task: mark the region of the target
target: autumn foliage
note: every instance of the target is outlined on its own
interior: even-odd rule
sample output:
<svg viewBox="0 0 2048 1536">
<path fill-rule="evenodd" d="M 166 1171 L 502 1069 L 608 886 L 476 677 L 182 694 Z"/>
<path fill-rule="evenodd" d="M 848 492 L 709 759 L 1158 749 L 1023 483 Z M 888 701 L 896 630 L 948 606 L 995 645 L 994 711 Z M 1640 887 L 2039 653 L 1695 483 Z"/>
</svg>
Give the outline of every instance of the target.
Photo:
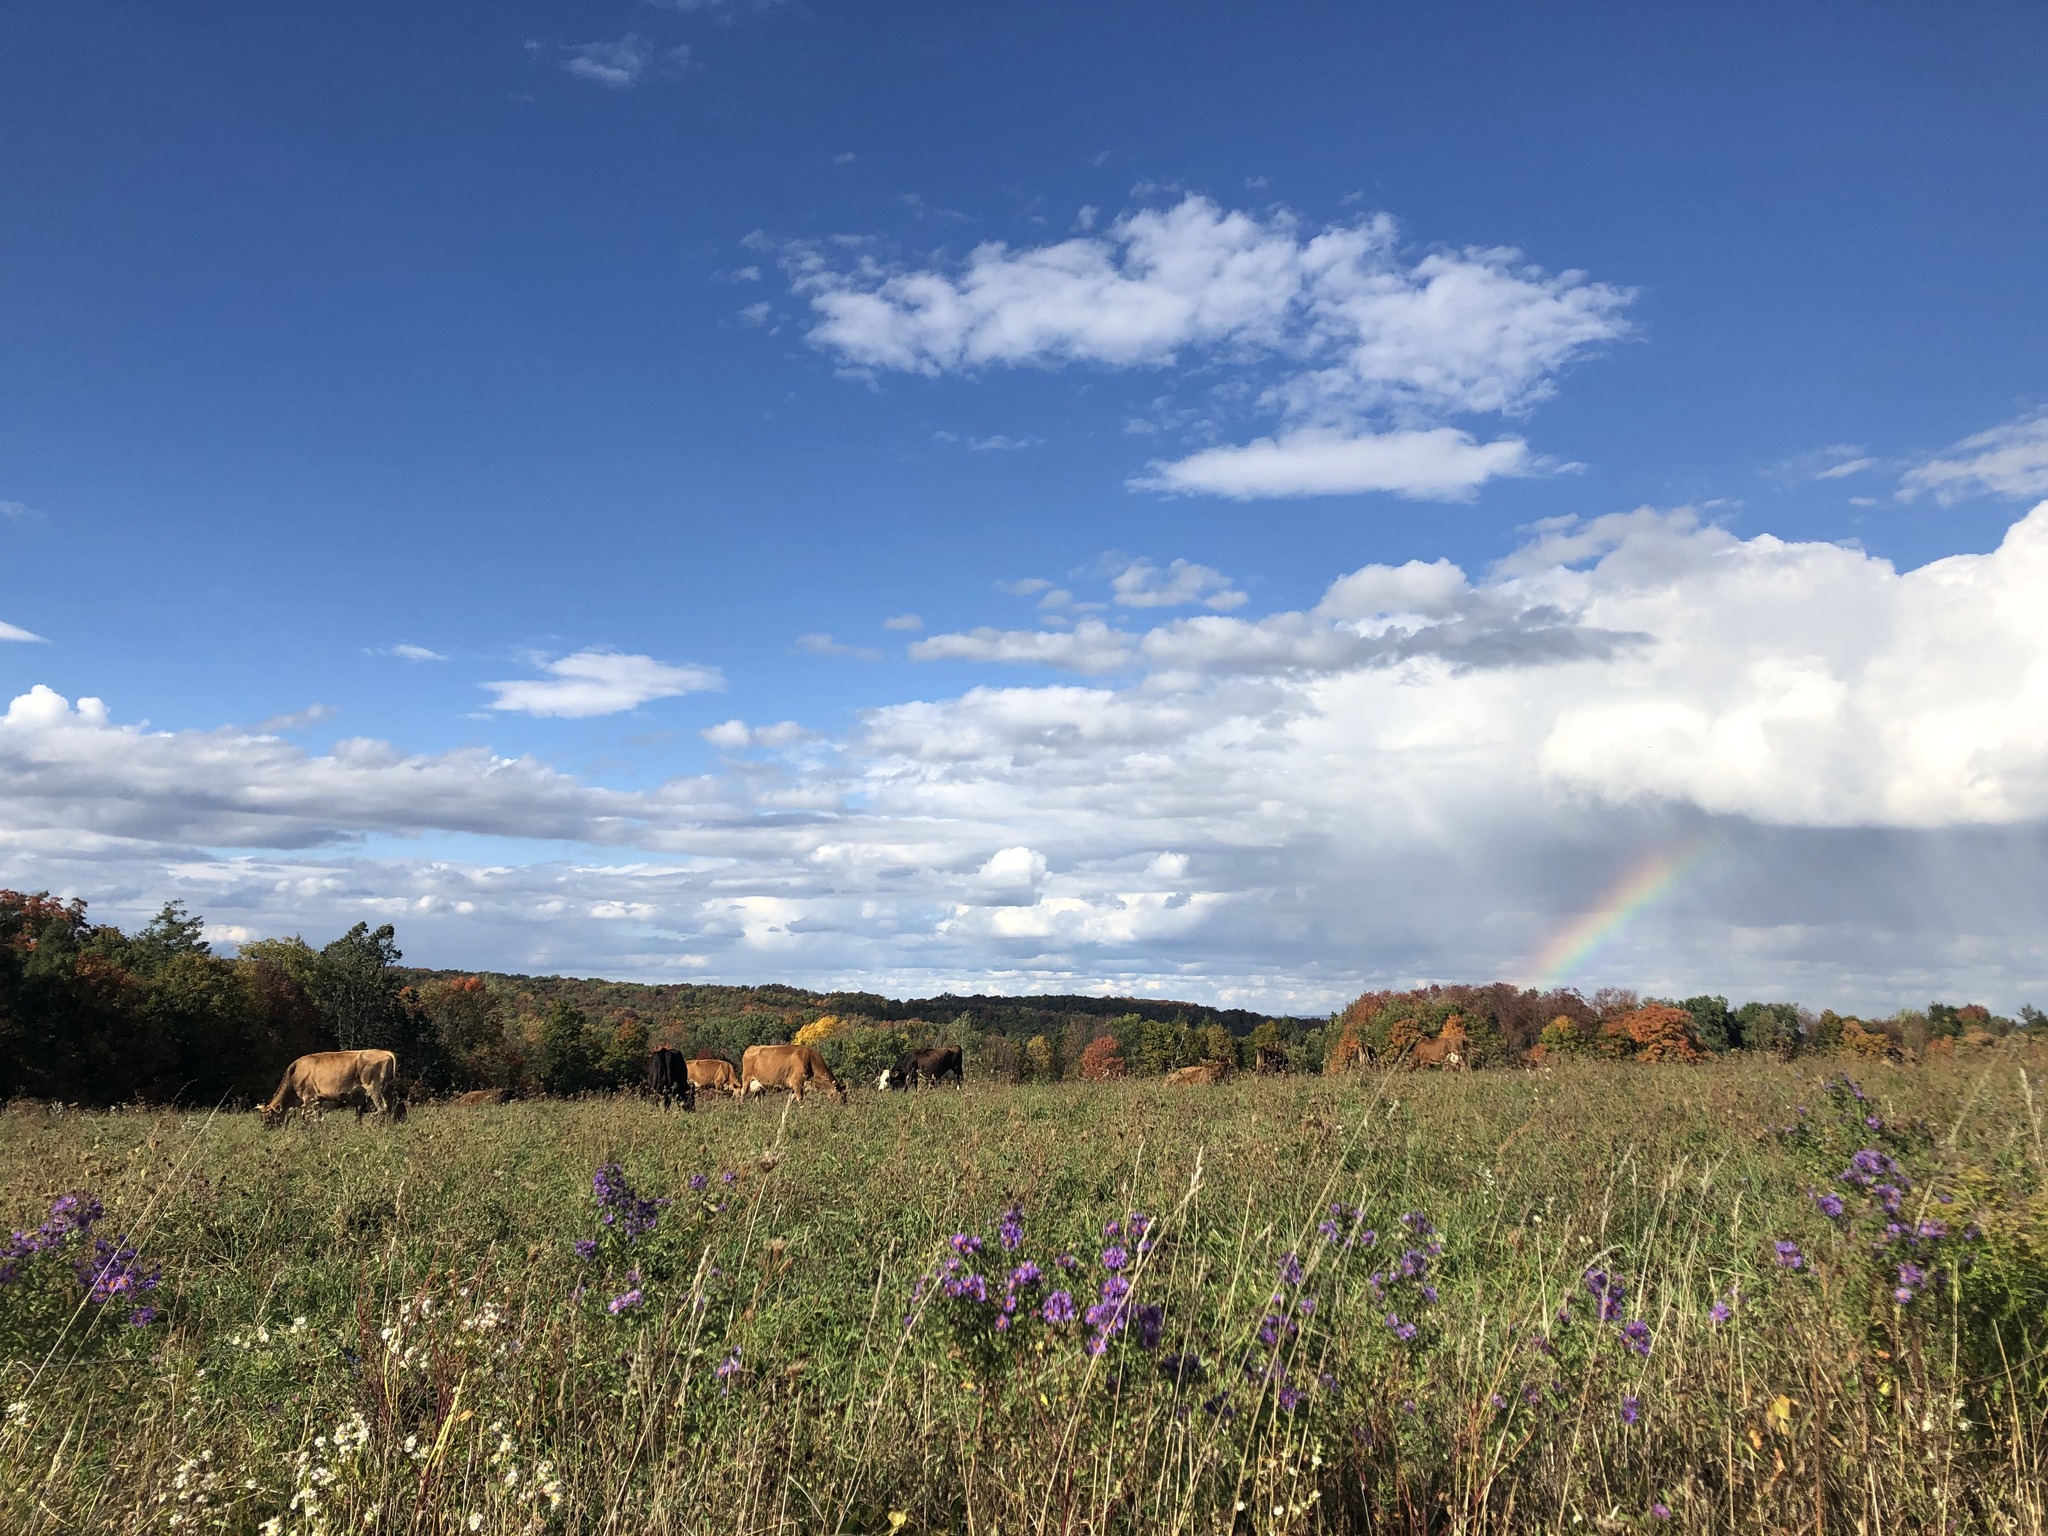
<svg viewBox="0 0 2048 1536">
<path fill-rule="evenodd" d="M 1102 1036 L 1092 1041 L 1083 1049 L 1079 1064 L 1079 1075 L 1084 1081 L 1097 1082 L 1124 1077 L 1127 1069 L 1114 1037 Z"/>
</svg>

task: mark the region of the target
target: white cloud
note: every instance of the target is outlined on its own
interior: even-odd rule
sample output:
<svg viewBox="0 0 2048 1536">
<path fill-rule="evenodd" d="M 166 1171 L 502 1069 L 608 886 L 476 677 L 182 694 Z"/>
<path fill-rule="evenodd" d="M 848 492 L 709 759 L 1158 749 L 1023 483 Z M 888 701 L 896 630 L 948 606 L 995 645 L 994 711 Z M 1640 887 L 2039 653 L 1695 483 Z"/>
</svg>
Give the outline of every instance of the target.
<svg viewBox="0 0 2048 1536">
<path fill-rule="evenodd" d="M 995 584 L 998 590 L 1012 596 L 1029 596 L 1044 592 L 1052 588 L 1054 584 L 1045 578 L 1031 577 L 999 582 Z"/>
<path fill-rule="evenodd" d="M 1681 510 L 1552 523 L 1495 570 L 1466 572 L 1444 561 L 1366 567 L 1334 579 L 1315 608 L 1251 618 L 1209 612 L 1122 631 L 1090 619 L 1069 634 L 979 631 L 916 642 L 963 662 L 1031 661 L 1116 680 L 987 687 L 870 709 L 847 735 L 638 791 L 604 790 L 533 760 L 472 751 L 420 756 L 357 740 L 322 754 L 246 730 L 160 732 L 113 724 L 104 705 L 31 688 L 0 717 L 0 885 L 104 896 L 103 916 L 143 919 L 169 894 L 248 932 L 333 932 L 376 912 L 402 922 L 410 955 L 428 962 L 655 976 L 787 977 L 915 994 L 943 989 L 1136 991 L 1322 1010 L 1367 984 L 1528 975 L 1528 956 L 1592 910 L 1647 856 L 1700 849 L 1685 878 L 1577 980 L 1881 1008 L 1938 996 L 2047 1001 L 2048 717 L 2048 503 L 1992 550 L 1902 571 L 1859 549 L 1734 535 Z M 353 841 L 441 831 L 503 839 L 496 862 L 358 856 Z M 804 745 L 800 726 L 729 721 L 704 733 L 722 749 Z M 580 847 L 572 858 L 533 861 L 541 843 Z"/>
<path fill-rule="evenodd" d="M 923 619 L 916 613 L 904 613 L 887 618 L 883 622 L 883 628 L 892 631 L 917 631 L 923 629 Z"/>
<path fill-rule="evenodd" d="M 540 665 L 544 678 L 487 682 L 481 685 L 496 694 L 488 708 L 545 717 L 588 718 L 632 710 L 651 701 L 695 692 L 722 690 L 726 683 L 717 669 L 693 665 L 672 665 L 646 656 L 587 649 Z"/>
<path fill-rule="evenodd" d="M 1204 449 L 1175 462 L 1154 462 L 1148 474 L 1132 478 L 1134 488 L 1219 495 L 1240 499 L 1387 492 L 1418 500 L 1465 501 L 1490 479 L 1534 473 L 1538 465 L 1522 439 L 1510 435 L 1482 445 L 1464 430 L 1443 427 L 1360 434 L 1308 428 L 1240 446 Z"/>
<path fill-rule="evenodd" d="M 1233 609 L 1245 603 L 1246 595 L 1234 588 L 1228 577 L 1209 567 L 1175 558 L 1165 570 L 1143 559 L 1135 561 L 1112 578 L 1113 602 L 1120 606 L 1140 608 L 1184 606 L 1197 603 L 1217 611 Z"/>
<path fill-rule="evenodd" d="M 1084 619 L 1070 631 L 999 630 L 984 626 L 969 632 L 938 635 L 914 642 L 908 650 L 913 661 L 953 660 L 1048 666 L 1085 673 L 1108 673 L 1126 669 L 1135 661 L 1134 636 L 1093 619 Z"/>
<path fill-rule="evenodd" d="M 840 642 L 828 633 L 813 632 L 799 635 L 795 643 L 798 649 L 808 654 L 833 657 L 845 657 L 867 661 L 880 661 L 883 654 L 875 648 L 858 646 Z"/>
<path fill-rule="evenodd" d="M 707 728 L 700 733 L 707 742 L 726 750 L 740 750 L 750 747 L 777 749 L 803 744 L 816 739 L 814 734 L 796 722 L 787 720 L 766 726 L 752 727 L 742 720 L 735 718 Z"/>
<path fill-rule="evenodd" d="M 1944 505 L 1987 493 L 2017 500 L 2048 495 L 2048 408 L 2042 408 L 1995 428 L 1964 439 L 1942 454 L 1908 469 L 1902 479 L 1902 496 L 1909 499 L 1928 493 Z"/>
<path fill-rule="evenodd" d="M 428 648 L 408 643 L 397 643 L 388 647 L 388 654 L 400 659 L 416 662 L 437 662 L 449 660 L 447 656 Z"/>
<path fill-rule="evenodd" d="M 273 716 L 259 723 L 255 729 L 260 733 L 276 733 L 302 730 L 321 723 L 336 716 L 339 712 L 336 706 L 317 702 L 301 710 Z"/>
<path fill-rule="evenodd" d="M 1257 398 L 1283 421 L 1282 431 L 1242 446 L 1215 447 L 1159 465 L 1138 486 L 1248 497 L 1391 491 L 1421 498 L 1463 499 L 1488 478 L 1549 468 L 1516 436 L 1485 443 L 1441 423 L 1444 415 L 1523 412 L 1552 393 L 1558 373 L 1594 347 L 1628 334 L 1622 315 L 1633 294 L 1571 271 L 1551 275 L 1505 247 L 1404 256 L 1395 222 L 1383 215 L 1310 233 L 1284 210 L 1267 217 L 1227 210 L 1191 194 L 1174 206 L 1127 213 L 1103 232 L 1020 250 L 995 241 L 976 247 L 958 268 L 889 266 L 869 256 L 844 269 L 824 247 L 796 247 L 785 263 L 818 317 L 809 339 L 856 369 L 942 374 L 1005 366 L 1171 367 L 1195 353 L 1266 383 Z"/>
<path fill-rule="evenodd" d="M 1041 437 L 1013 437 L 1003 434 L 995 434 L 979 438 L 971 437 L 966 440 L 969 451 L 978 452 L 1002 452 L 1017 451 L 1044 444 L 1046 440 Z"/>
<path fill-rule="evenodd" d="M 19 501 L 0 499 L 0 517 L 16 520 L 39 518 L 41 514 L 26 504 Z"/>
<path fill-rule="evenodd" d="M 43 637 L 23 628 L 0 621 L 0 642 L 39 643 L 47 643 Z"/>
<path fill-rule="evenodd" d="M 567 47 L 562 67 L 573 76 L 612 89 L 625 89 L 635 84 L 645 71 L 652 57 L 652 44 L 636 33 L 629 33 L 615 41 L 600 41 Z"/>
</svg>

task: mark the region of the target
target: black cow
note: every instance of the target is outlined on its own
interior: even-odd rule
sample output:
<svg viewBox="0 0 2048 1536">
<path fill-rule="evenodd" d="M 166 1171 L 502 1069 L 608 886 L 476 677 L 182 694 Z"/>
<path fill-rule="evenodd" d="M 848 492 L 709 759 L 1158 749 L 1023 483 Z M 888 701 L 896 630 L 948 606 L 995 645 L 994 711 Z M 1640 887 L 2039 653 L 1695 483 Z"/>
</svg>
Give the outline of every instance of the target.
<svg viewBox="0 0 2048 1536">
<path fill-rule="evenodd" d="M 686 1111 L 694 1111 L 696 1104 L 695 1090 L 689 1079 L 686 1060 L 678 1051 L 666 1046 L 656 1046 L 650 1054 L 647 1069 L 647 1091 L 666 1108 L 678 1100 Z"/>
<path fill-rule="evenodd" d="M 915 1086 L 920 1078 L 935 1085 L 944 1077 L 950 1075 L 958 1086 L 964 1087 L 963 1057 L 960 1048 L 949 1046 L 906 1052 L 893 1067 L 885 1070 L 878 1081 L 878 1088 L 885 1090 L 895 1088 L 907 1089 Z"/>
</svg>

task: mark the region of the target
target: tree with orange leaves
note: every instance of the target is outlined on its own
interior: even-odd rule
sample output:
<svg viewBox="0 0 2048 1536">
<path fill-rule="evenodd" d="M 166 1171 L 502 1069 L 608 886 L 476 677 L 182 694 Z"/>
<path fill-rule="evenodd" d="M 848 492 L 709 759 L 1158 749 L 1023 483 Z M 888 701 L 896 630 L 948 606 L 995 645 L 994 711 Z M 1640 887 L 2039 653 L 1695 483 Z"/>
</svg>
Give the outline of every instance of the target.
<svg viewBox="0 0 2048 1536">
<path fill-rule="evenodd" d="M 1127 1069 L 1114 1036 L 1103 1035 L 1090 1042 L 1083 1051 L 1079 1063 L 1079 1075 L 1084 1081 L 1099 1082 L 1123 1077 Z"/>
</svg>

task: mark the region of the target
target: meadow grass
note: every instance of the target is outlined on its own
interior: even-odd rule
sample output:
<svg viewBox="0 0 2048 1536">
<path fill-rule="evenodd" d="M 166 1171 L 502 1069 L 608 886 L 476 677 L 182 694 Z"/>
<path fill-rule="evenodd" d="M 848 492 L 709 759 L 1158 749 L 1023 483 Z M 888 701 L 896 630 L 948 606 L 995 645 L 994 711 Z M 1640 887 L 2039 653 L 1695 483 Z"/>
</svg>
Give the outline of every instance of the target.
<svg viewBox="0 0 2048 1536">
<path fill-rule="evenodd" d="M 1823 1085 L 1831 1065 L 1743 1060 L 1690 1069 L 1582 1062 L 1540 1072 L 1262 1079 L 1188 1090 L 1135 1082 L 856 1094 L 852 1104 L 708 1101 L 692 1116 L 631 1099 L 418 1108 L 398 1126 L 338 1117 L 265 1133 L 252 1115 L 11 1109 L 0 1117 L 0 1202 L 9 1225 L 33 1228 L 62 1194 L 88 1190 L 160 1278 L 148 1327 L 85 1299 L 64 1253 L 34 1255 L 0 1291 L 0 1527 L 10 1531 L 657 1531 L 2048 1530 L 2048 1191 L 2038 1057 L 2014 1047 L 1946 1065 L 1864 1068 L 1861 1103 Z M 1838 1176 L 1867 1145 L 1903 1170 L 1859 1183 Z M 1885 1202 L 1903 1221 L 1925 1241 L 1884 1237 Z M 592 1175 L 615 1163 L 621 1180 L 601 1206 Z M 1074 1321 L 1045 1321 L 1053 1291 L 1072 1297 Z M 1900 1261 L 1927 1272 L 1899 1302 Z"/>
</svg>

